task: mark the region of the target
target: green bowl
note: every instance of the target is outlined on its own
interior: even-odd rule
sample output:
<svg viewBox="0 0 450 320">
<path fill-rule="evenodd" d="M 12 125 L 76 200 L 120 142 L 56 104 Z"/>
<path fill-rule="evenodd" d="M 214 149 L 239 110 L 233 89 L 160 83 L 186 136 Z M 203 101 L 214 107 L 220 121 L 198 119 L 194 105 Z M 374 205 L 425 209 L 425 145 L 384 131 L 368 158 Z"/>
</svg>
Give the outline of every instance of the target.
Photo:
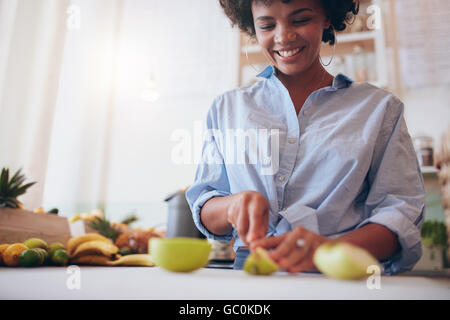
<svg viewBox="0 0 450 320">
<path fill-rule="evenodd" d="M 151 238 L 149 241 L 149 253 L 152 257 L 152 261 L 158 266 L 170 271 L 177 272 L 189 272 L 203 267 L 207 265 L 209 261 L 209 257 L 211 250 L 211 244 L 206 240 L 190 238 L 177 237 L 179 238 Z"/>
</svg>

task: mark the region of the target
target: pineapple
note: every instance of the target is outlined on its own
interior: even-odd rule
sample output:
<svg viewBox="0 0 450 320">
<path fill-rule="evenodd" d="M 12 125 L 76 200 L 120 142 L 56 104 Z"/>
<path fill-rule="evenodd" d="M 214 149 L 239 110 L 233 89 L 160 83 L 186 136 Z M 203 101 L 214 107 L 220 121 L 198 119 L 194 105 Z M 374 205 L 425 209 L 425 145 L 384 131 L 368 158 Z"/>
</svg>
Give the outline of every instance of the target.
<svg viewBox="0 0 450 320">
<path fill-rule="evenodd" d="M 125 218 L 121 221 L 121 224 L 127 225 L 127 226 L 133 223 L 134 222 L 138 221 L 138 217 L 133 213 L 130 214 Z"/>
<path fill-rule="evenodd" d="M 27 184 L 23 184 L 26 178 L 22 173 L 21 175 L 21 168 L 16 172 L 10 180 L 9 177 L 9 169 L 3 168 L 1 172 L 0 179 L 0 207 L 15 208 L 22 208 L 22 204 L 17 198 L 22 195 L 26 192 L 28 188 L 35 184 L 37 182 L 32 182 Z"/>
<path fill-rule="evenodd" d="M 95 221 L 91 221 L 89 224 L 90 227 L 97 231 L 102 235 L 115 241 L 116 239 L 120 234 L 120 232 L 113 227 L 109 221 L 104 218 L 96 216 L 95 217 Z"/>
</svg>

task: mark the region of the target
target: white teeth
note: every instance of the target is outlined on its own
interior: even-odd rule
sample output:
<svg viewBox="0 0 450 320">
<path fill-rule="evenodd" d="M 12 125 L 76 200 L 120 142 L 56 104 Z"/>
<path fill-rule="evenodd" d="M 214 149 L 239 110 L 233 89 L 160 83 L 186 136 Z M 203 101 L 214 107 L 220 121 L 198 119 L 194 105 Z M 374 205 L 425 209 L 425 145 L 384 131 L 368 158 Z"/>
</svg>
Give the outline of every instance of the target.
<svg viewBox="0 0 450 320">
<path fill-rule="evenodd" d="M 297 49 L 289 51 L 278 51 L 279 54 L 284 57 L 288 57 L 292 56 L 296 54 L 300 51 L 300 48 L 297 48 Z"/>
</svg>

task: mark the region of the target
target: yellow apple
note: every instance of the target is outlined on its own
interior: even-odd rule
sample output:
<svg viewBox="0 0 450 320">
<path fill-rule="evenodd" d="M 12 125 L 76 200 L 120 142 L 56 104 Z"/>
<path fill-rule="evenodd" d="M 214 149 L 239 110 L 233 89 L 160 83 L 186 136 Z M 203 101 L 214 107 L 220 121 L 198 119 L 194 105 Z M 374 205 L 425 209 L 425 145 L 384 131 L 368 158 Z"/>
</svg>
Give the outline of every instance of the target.
<svg viewBox="0 0 450 320">
<path fill-rule="evenodd" d="M 278 266 L 270 257 L 265 249 L 258 247 L 248 256 L 245 262 L 244 267 L 244 271 L 250 274 L 255 275 L 270 275 L 275 272 L 279 270 Z"/>
<path fill-rule="evenodd" d="M 319 270 L 324 274 L 337 279 L 354 280 L 360 279 L 368 276 L 367 269 L 369 266 L 374 265 L 380 267 L 379 262 L 367 251 L 361 248 L 348 243 L 340 242 L 335 243 L 323 243 L 316 251 L 313 258 L 314 263 Z"/>
<path fill-rule="evenodd" d="M 149 241 L 149 252 L 155 264 L 167 270 L 175 272 L 189 272 L 198 269 L 207 265 L 209 261 L 209 257 L 211 250 L 211 244 L 206 240 L 191 238 L 178 237 L 176 238 L 151 238 Z"/>
</svg>

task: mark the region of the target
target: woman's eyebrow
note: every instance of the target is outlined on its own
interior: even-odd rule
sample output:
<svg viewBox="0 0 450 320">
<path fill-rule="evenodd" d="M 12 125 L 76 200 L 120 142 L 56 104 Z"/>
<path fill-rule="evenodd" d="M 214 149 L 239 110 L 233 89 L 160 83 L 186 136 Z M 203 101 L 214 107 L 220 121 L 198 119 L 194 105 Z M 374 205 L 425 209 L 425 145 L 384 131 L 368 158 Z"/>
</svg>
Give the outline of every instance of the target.
<svg viewBox="0 0 450 320">
<path fill-rule="evenodd" d="M 299 9 L 298 9 L 289 14 L 289 16 L 292 16 L 305 11 L 312 11 L 312 9 L 308 8 L 301 8 Z M 257 20 L 255 21 L 260 20 L 264 21 L 267 20 L 271 20 L 274 18 L 270 16 L 261 16 L 255 19 Z"/>
</svg>

